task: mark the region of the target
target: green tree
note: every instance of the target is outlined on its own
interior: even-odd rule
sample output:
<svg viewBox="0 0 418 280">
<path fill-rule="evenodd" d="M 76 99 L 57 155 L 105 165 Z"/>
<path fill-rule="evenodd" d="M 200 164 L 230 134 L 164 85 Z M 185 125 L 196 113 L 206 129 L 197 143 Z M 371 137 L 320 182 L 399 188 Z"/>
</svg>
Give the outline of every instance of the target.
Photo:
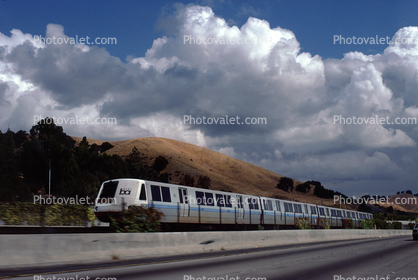
<svg viewBox="0 0 418 280">
<path fill-rule="evenodd" d="M 200 175 L 198 177 L 197 187 L 205 189 L 210 189 L 211 181 L 211 180 L 208 176 L 204 176 Z"/>
<path fill-rule="evenodd" d="M 293 190 L 293 179 L 286 177 L 281 177 L 279 182 L 276 187 L 285 191 L 289 191 L 292 192 Z"/>
<path fill-rule="evenodd" d="M 195 181 L 195 179 L 189 174 L 188 173 L 184 174 L 184 175 L 180 181 L 180 185 L 181 185 L 187 186 L 194 187 Z"/>
</svg>

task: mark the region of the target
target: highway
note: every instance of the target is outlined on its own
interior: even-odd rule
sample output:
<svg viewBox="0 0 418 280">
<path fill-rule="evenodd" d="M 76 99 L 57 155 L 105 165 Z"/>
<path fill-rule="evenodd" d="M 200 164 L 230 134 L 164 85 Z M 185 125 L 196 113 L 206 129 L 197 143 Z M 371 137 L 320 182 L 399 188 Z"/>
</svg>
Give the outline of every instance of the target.
<svg viewBox="0 0 418 280">
<path fill-rule="evenodd" d="M 408 236 L 337 242 L 317 245 L 315 244 L 275 249 L 260 248 L 238 253 L 230 253 L 226 251 L 217 256 L 201 256 L 177 261 L 176 258 L 156 261 L 152 263 L 126 263 L 108 264 L 104 266 L 92 267 L 78 271 L 74 266 L 70 268 L 65 272 L 65 268 L 48 273 L 44 272 L 23 277 L 14 275 L 14 279 L 51 280 L 123 280 L 127 279 L 144 280 L 249 280 L 291 280 L 302 279 L 322 280 L 326 279 L 335 280 L 414 280 L 418 279 L 418 243 Z"/>
</svg>

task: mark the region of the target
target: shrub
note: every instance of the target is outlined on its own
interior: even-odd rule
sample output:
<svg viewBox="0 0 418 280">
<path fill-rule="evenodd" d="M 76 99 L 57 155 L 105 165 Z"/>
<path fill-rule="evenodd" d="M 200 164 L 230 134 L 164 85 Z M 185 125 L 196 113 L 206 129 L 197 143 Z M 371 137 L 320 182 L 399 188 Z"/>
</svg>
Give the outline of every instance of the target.
<svg viewBox="0 0 418 280">
<path fill-rule="evenodd" d="M 153 207 L 146 208 L 141 206 L 129 206 L 127 211 L 124 211 L 120 217 L 115 218 L 111 218 L 111 227 L 117 232 L 156 232 L 160 230 L 160 218 L 165 215 L 158 211 Z"/>
<path fill-rule="evenodd" d="M 354 223 L 352 219 L 350 218 L 348 219 L 342 219 L 342 227 L 345 229 L 354 229 Z"/>
<path fill-rule="evenodd" d="M 306 217 L 300 217 L 295 220 L 295 227 L 299 229 L 311 229 L 311 226 L 308 218 Z"/>
<path fill-rule="evenodd" d="M 0 218 L 4 221 L 6 225 L 23 225 L 25 224 L 30 225 L 53 226 L 85 226 L 89 222 L 93 222 L 96 218 L 94 214 L 92 206 L 79 205 L 63 204 L 48 205 L 25 202 L 13 202 L 9 203 L 0 203 Z"/>
<path fill-rule="evenodd" d="M 361 227 L 364 229 L 373 229 L 373 220 L 369 219 L 364 219 L 366 220 L 362 220 L 361 223 Z"/>
<path fill-rule="evenodd" d="M 321 219 L 320 217 L 319 222 L 319 227 L 325 229 L 329 229 L 331 228 L 330 223 L 331 225 L 331 220 L 329 219 Z"/>
</svg>

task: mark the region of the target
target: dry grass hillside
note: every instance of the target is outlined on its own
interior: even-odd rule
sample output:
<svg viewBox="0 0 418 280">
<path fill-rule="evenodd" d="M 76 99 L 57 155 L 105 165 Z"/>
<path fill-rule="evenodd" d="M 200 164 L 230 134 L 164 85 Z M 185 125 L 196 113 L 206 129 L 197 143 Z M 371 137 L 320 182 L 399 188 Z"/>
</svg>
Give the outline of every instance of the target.
<svg viewBox="0 0 418 280">
<path fill-rule="evenodd" d="M 183 176 L 187 173 L 193 176 L 196 183 L 198 175 L 207 176 L 211 179 L 211 189 L 229 191 L 240 193 L 264 196 L 269 197 L 278 197 L 291 200 L 333 206 L 333 200 L 319 198 L 313 195 L 313 185 L 310 193 L 304 194 L 296 191 L 292 192 L 286 192 L 275 187 L 282 176 L 273 172 L 249 163 L 235 159 L 218 152 L 191 144 L 179 141 L 164 138 L 150 137 L 110 142 L 114 147 L 105 152 L 109 154 L 116 154 L 122 157 L 127 156 L 135 146 L 144 158 L 144 162 L 151 166 L 154 159 L 160 155 L 165 157 L 169 162 L 165 170 L 161 171 L 168 173 L 171 179 L 171 183 L 177 184 Z M 88 139 L 90 145 L 93 144 L 101 145 L 105 141 Z M 303 182 L 294 181 L 294 186 Z M 78 143 L 82 139 L 73 137 Z M 342 206 L 344 208 L 354 209 L 354 208 Z"/>
<path fill-rule="evenodd" d="M 408 194 L 398 194 L 390 196 L 388 202 L 383 202 L 377 203 L 381 206 L 386 208 L 392 206 L 394 210 L 399 210 L 407 212 L 411 212 L 418 213 L 418 197 Z"/>
</svg>

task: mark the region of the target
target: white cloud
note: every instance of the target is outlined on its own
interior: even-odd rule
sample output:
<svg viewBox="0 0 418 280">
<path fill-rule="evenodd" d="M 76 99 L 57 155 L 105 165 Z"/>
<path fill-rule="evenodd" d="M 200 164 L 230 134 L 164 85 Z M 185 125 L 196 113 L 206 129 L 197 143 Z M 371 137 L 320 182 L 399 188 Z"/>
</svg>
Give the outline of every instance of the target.
<svg viewBox="0 0 418 280">
<path fill-rule="evenodd" d="M 0 33 L 0 127 L 29 130 L 33 123 L 33 115 L 72 117 L 116 117 L 119 125 L 64 126 L 64 131 L 73 135 L 110 140 L 154 136 L 171 138 L 215 149 L 228 155 L 268 167 L 281 174 L 285 172 L 301 177 L 320 177 L 326 180 L 356 180 L 356 173 L 365 180 L 376 179 L 390 172 L 401 173 L 402 169 L 397 164 L 405 154 L 417 153 L 415 142 L 418 136 L 418 130 L 410 126 L 380 125 L 334 125 L 334 115 L 369 118 L 377 115 L 392 118 L 410 116 L 417 117 L 418 59 L 418 43 L 391 44 L 382 54 L 366 55 L 360 52 L 346 53 L 343 59 L 323 59 L 317 55 L 304 52 L 292 31 L 279 27 L 271 27 L 268 21 L 250 17 L 242 27 L 230 26 L 226 20 L 215 15 L 211 8 L 193 5 L 177 5 L 178 9 L 165 23 L 172 32 L 170 36 L 156 38 L 144 56 L 133 58 L 125 64 L 102 48 L 82 45 L 50 45 L 35 41 L 33 35 L 13 29 L 10 37 Z M 184 115 L 214 117 L 231 116 L 268 118 L 268 125 L 186 125 L 181 122 Z M 393 41 L 399 38 L 417 39 L 418 27 L 404 27 L 395 34 Z M 235 43 L 190 44 L 184 41 L 186 36 L 203 39 L 234 41 Z M 64 26 L 48 24 L 45 36 L 66 37 Z"/>
</svg>

